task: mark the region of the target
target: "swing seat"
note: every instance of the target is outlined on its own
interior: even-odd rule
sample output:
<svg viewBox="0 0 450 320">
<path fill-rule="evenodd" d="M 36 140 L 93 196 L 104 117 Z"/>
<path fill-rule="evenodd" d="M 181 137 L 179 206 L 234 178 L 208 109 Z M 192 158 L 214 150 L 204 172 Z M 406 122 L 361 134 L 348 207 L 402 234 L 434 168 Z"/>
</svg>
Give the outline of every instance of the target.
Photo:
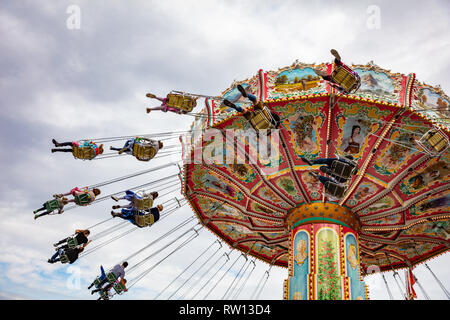
<svg viewBox="0 0 450 320">
<path fill-rule="evenodd" d="M 73 146 L 73 154 L 74 158 L 85 160 L 91 160 L 96 156 L 95 151 L 93 148 L 89 147 L 85 147 Z"/>
<path fill-rule="evenodd" d="M 185 112 L 191 112 L 196 105 L 197 104 L 196 99 L 198 99 L 186 94 L 168 93 L 166 102 L 167 106 L 181 110 Z"/>
<path fill-rule="evenodd" d="M 106 277 L 109 283 L 113 283 L 117 280 L 117 276 L 112 272 L 108 273 Z"/>
<path fill-rule="evenodd" d="M 75 202 L 77 205 L 81 206 L 85 206 L 90 204 L 91 202 L 91 198 L 89 194 L 87 193 L 82 193 L 84 194 L 79 194 L 74 196 Z"/>
<path fill-rule="evenodd" d="M 109 296 L 107 291 L 106 290 L 102 290 L 99 292 L 101 299 L 105 300 L 109 300 Z"/>
<path fill-rule="evenodd" d="M 150 195 L 142 198 L 139 198 L 133 197 L 132 202 L 132 206 L 139 210 L 141 210 L 150 209 L 153 205 L 153 199 Z"/>
<path fill-rule="evenodd" d="M 336 161 L 333 161 L 330 167 L 332 171 L 332 176 L 347 180 L 348 179 L 354 174 L 357 169 L 357 165 L 350 165 L 350 164 L 335 160 Z"/>
<path fill-rule="evenodd" d="M 429 155 L 433 157 L 437 157 L 441 155 L 446 151 L 450 144 L 449 139 L 446 134 L 439 129 L 433 128 L 423 135 L 416 143 Z"/>
<path fill-rule="evenodd" d="M 113 288 L 117 294 L 121 294 L 125 289 L 125 286 L 120 282 L 116 284 L 113 287 Z"/>
<path fill-rule="evenodd" d="M 97 289 L 99 287 L 100 283 L 101 282 L 100 277 L 97 277 L 94 281 L 94 285 Z"/>
<path fill-rule="evenodd" d="M 147 214 L 143 215 L 135 215 L 135 224 L 139 227 L 146 227 L 151 225 L 155 222 L 153 214 Z"/>
<path fill-rule="evenodd" d="M 251 125 L 256 131 L 262 130 L 275 129 L 275 124 L 274 126 L 275 121 L 270 111 L 267 107 L 268 106 L 262 105 L 262 109 L 258 109 L 254 111 L 249 120 L 249 121 Z"/>
<path fill-rule="evenodd" d="M 354 75 L 351 71 L 351 69 L 345 66 L 337 66 L 333 71 L 331 75 L 332 80 L 335 82 L 345 90 L 346 92 L 351 93 L 357 91 L 360 85 L 360 79 Z"/>
<path fill-rule="evenodd" d="M 74 237 L 68 237 L 67 240 L 68 247 L 71 249 L 77 247 L 79 244 L 76 238 Z"/>
<path fill-rule="evenodd" d="M 53 199 L 46 202 L 45 207 L 48 212 L 53 212 L 54 210 L 58 210 L 62 208 L 61 204 L 59 199 Z"/>
<path fill-rule="evenodd" d="M 64 264 L 69 262 L 69 260 L 66 254 L 65 253 L 61 255 L 60 256 L 60 261 L 63 265 Z"/>
<path fill-rule="evenodd" d="M 333 182 L 327 181 L 324 186 L 325 194 L 327 196 L 331 198 L 340 199 L 343 197 L 347 188 L 347 187 Z"/>
<path fill-rule="evenodd" d="M 132 155 L 135 156 L 138 160 L 143 161 L 148 161 L 152 159 L 156 154 L 156 151 L 153 145 L 142 140 L 139 140 L 133 144 L 133 148 Z"/>
</svg>

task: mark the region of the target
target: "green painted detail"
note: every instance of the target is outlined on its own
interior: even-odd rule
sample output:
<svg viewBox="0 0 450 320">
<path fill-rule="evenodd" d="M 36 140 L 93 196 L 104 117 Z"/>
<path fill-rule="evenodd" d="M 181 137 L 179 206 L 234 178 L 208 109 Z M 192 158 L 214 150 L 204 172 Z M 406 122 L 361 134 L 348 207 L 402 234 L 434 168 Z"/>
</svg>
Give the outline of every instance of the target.
<svg viewBox="0 0 450 320">
<path fill-rule="evenodd" d="M 324 217 L 313 217 L 311 218 L 307 218 L 303 219 L 300 221 L 296 222 L 292 228 L 294 228 L 301 224 L 305 222 L 312 221 L 324 221 L 325 224 L 326 222 L 326 221 L 341 225 L 345 226 L 351 229 L 353 228 L 350 226 L 338 220 Z"/>
</svg>

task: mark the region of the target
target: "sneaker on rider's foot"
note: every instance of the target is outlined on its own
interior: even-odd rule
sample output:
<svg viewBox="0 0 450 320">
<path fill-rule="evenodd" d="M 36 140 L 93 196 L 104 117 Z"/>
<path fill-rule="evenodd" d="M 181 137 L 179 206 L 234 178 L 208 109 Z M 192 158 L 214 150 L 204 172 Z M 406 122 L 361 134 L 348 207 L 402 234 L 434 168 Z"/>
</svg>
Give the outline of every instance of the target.
<svg viewBox="0 0 450 320">
<path fill-rule="evenodd" d="M 239 90 L 243 97 L 247 98 L 248 97 L 247 93 L 244 88 L 240 85 L 237 85 L 237 89 Z"/>
<path fill-rule="evenodd" d="M 338 50 L 332 49 L 330 51 L 333 56 L 338 60 L 341 61 L 341 58 L 338 52 L 336 51 Z"/>
</svg>

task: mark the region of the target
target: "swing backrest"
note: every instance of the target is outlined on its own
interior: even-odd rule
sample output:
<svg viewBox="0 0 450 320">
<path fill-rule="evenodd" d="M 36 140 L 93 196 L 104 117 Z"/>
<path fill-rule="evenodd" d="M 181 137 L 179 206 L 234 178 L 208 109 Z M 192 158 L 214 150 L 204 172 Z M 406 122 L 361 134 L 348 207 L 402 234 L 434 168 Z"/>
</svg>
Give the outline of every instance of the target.
<svg viewBox="0 0 450 320">
<path fill-rule="evenodd" d="M 140 141 L 137 143 L 135 142 L 133 146 L 133 151 L 132 153 L 138 160 L 143 161 L 148 161 L 152 159 L 156 154 L 156 151 L 153 145 L 149 144 L 145 144 L 147 143 Z"/>
<path fill-rule="evenodd" d="M 113 283 L 117 280 L 117 276 L 112 272 L 109 272 L 106 277 L 109 283 Z"/>
<path fill-rule="evenodd" d="M 117 294 L 121 294 L 125 289 L 125 286 L 120 282 L 118 283 L 116 283 L 113 287 L 113 288 Z"/>
<path fill-rule="evenodd" d="M 96 288 L 98 288 L 100 284 L 101 280 L 100 281 L 100 277 L 98 277 L 94 280 L 94 284 Z"/>
<path fill-rule="evenodd" d="M 73 146 L 73 156 L 76 158 L 86 160 L 90 160 L 94 158 L 96 156 L 95 151 L 92 147 L 85 147 Z"/>
<path fill-rule="evenodd" d="M 151 195 L 149 195 L 142 198 L 139 198 L 133 197 L 132 202 L 133 207 L 134 207 L 139 210 L 143 210 L 151 208 L 153 205 L 153 199 Z"/>
<path fill-rule="evenodd" d="M 273 123 L 275 122 L 272 116 L 270 110 L 266 107 L 268 106 L 262 105 L 262 109 L 258 109 L 254 111 L 249 121 L 254 129 L 258 131 L 261 130 L 273 129 L 274 127 Z"/>
<path fill-rule="evenodd" d="M 342 185 L 337 184 L 333 182 L 327 181 L 324 185 L 325 194 L 330 197 L 339 199 L 343 197 L 345 193 L 346 189 L 346 187 Z"/>
<path fill-rule="evenodd" d="M 135 224 L 140 227 L 146 227 L 151 225 L 155 222 L 154 219 L 154 215 L 152 214 L 147 214 L 143 215 L 135 215 Z"/>
<path fill-rule="evenodd" d="M 69 262 L 68 256 L 64 253 L 60 255 L 60 261 L 63 265 L 64 264 Z"/>
<path fill-rule="evenodd" d="M 187 95 L 178 94 L 172 93 L 167 94 L 167 98 L 166 102 L 167 106 L 179 109 L 187 112 L 191 112 L 196 105 L 197 103 L 195 98 L 191 96 Z"/>
<path fill-rule="evenodd" d="M 100 297 L 104 300 L 109 300 L 109 296 L 107 290 L 100 290 L 99 295 L 100 293 Z"/>
<path fill-rule="evenodd" d="M 350 178 L 353 173 L 354 173 L 355 168 L 356 167 L 342 161 L 334 160 L 331 165 L 332 174 L 340 178 L 346 179 Z"/>
<path fill-rule="evenodd" d="M 45 207 L 47 211 L 51 212 L 55 210 L 60 210 L 58 209 L 62 208 L 60 201 L 61 200 L 55 199 L 53 199 L 46 202 Z"/>
<path fill-rule="evenodd" d="M 348 92 L 356 91 L 359 87 L 359 79 L 349 70 L 343 66 L 337 66 L 333 71 L 331 75 L 332 79 Z"/>
<path fill-rule="evenodd" d="M 91 198 L 89 194 L 87 193 L 81 193 L 83 194 L 78 194 L 74 196 L 75 202 L 77 205 L 81 206 L 85 206 L 91 203 Z"/>
<path fill-rule="evenodd" d="M 68 237 L 67 240 L 68 247 L 71 249 L 77 247 L 79 244 L 76 238 L 77 237 Z"/>
<path fill-rule="evenodd" d="M 449 146 L 449 140 L 446 134 L 439 129 L 433 128 L 423 135 L 420 140 L 416 141 L 423 150 L 428 154 L 434 157 L 440 156 L 446 151 Z"/>
</svg>

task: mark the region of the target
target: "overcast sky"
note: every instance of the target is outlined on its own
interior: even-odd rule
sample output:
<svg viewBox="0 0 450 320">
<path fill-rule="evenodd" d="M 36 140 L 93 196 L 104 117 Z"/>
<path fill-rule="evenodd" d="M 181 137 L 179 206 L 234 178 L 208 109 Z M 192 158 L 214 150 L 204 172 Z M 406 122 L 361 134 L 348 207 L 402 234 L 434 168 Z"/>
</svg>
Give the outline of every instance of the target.
<svg viewBox="0 0 450 320">
<path fill-rule="evenodd" d="M 306 63 L 331 62 L 330 48 L 337 49 L 346 63 L 365 64 L 372 60 L 381 67 L 404 74 L 415 73 L 418 80 L 450 92 L 449 1 L 276 1 L 272 0 L 220 1 L 186 1 L 176 0 L 154 1 L 17 1 L 7 0 L 0 3 L 0 144 L 2 151 L 0 193 L 0 299 L 93 299 L 86 287 L 97 273 L 100 263 L 109 268 L 192 215 L 190 208 L 185 207 L 150 228 L 139 230 L 81 259 L 71 266 L 46 263 L 54 251 L 51 244 L 69 235 L 77 228 L 84 228 L 109 218 L 112 201 L 106 201 L 90 207 L 71 210 L 60 216 L 48 216 L 34 221 L 32 211 L 56 193 L 65 192 L 76 186 L 90 185 L 149 168 L 148 164 L 127 156 L 93 161 L 75 160 L 70 154 L 50 153 L 52 138 L 63 141 L 187 130 L 194 118 L 159 112 L 145 114 L 145 107 L 158 105 L 144 96 L 148 91 L 164 97 L 171 89 L 217 96 L 234 81 L 252 77 L 259 69 L 274 70 L 291 64 L 297 59 Z M 119 299 L 152 299 L 216 239 L 209 231 L 203 230 L 199 237 L 162 263 Z M 108 194 L 176 173 L 178 168 L 172 167 L 102 188 L 102 194 Z M 282 280 L 287 278 L 287 269 L 273 268 L 261 299 L 282 299 Z M 422 264 L 416 268 L 416 276 L 432 299 L 444 299 L 445 295 Z M 450 290 L 449 253 L 431 260 L 428 264 Z M 208 298 L 221 299 L 244 261 L 241 257 Z M 267 264 L 257 263 L 240 298 L 249 299 L 267 268 Z M 367 278 L 372 299 L 389 299 L 379 274 Z M 195 270 L 195 265 L 159 297 L 165 299 Z M 390 273 L 385 274 L 396 300 L 402 296 Z M 81 11 L 79 27 L 70 23 L 74 11 L 68 9 L 72 4 Z M 178 158 L 153 159 L 150 166 L 155 167 Z M 170 249 L 146 263 L 148 268 L 169 253 Z M 119 222 L 112 220 L 92 231 L 98 232 Z M 165 244 L 161 242 L 141 256 L 149 255 Z M 216 249 L 215 245 L 201 259 L 206 260 Z M 174 297 L 180 297 L 190 287 L 183 287 Z M 174 191 L 163 200 L 182 195 Z M 416 288 L 419 298 L 425 298 L 420 289 Z M 232 252 L 231 262 L 240 255 Z M 218 257 L 229 248 L 218 250 Z M 177 145 L 175 139 L 165 145 Z"/>
</svg>

